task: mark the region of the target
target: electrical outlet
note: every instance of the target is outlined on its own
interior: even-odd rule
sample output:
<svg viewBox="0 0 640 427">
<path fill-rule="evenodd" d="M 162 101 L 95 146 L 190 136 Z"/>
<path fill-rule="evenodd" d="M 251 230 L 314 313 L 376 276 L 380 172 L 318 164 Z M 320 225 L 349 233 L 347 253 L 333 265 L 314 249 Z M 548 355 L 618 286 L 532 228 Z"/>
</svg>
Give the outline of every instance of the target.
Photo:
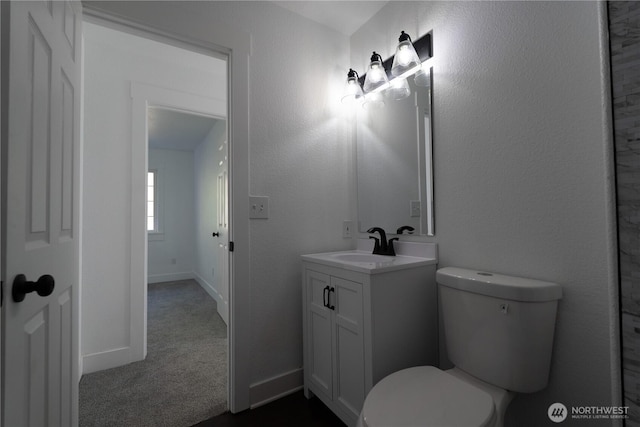
<svg viewBox="0 0 640 427">
<path fill-rule="evenodd" d="M 351 238 L 352 236 L 352 221 L 348 220 L 344 220 L 346 221 L 343 221 L 343 234 L 342 232 L 343 238 Z"/>
<path fill-rule="evenodd" d="M 269 198 L 264 196 L 249 196 L 250 210 L 249 217 L 252 219 L 268 219 L 269 213 Z"/>
<path fill-rule="evenodd" d="M 410 217 L 420 217 L 421 213 L 421 205 L 420 200 L 411 200 L 410 203 Z"/>
<path fill-rule="evenodd" d="M 172 258 L 171 260 L 171 264 L 173 265 L 177 264 L 177 260 L 176 258 Z"/>
</svg>

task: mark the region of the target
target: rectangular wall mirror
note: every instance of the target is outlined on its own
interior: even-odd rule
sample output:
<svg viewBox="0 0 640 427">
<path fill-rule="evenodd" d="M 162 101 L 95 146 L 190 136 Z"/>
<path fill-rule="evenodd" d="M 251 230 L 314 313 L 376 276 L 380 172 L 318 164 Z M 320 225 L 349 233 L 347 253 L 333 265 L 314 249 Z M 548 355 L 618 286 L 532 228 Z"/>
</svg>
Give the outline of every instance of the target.
<svg viewBox="0 0 640 427">
<path fill-rule="evenodd" d="M 433 69 L 425 66 L 425 70 L 429 75 L 430 87 L 415 86 L 412 76 L 407 79 L 411 89 L 411 96 L 402 100 L 385 100 L 384 108 L 364 110 L 358 113 L 356 130 L 357 198 L 359 231 L 364 232 L 371 227 L 381 227 L 392 234 L 401 226 L 408 225 L 415 229 L 414 234 L 433 236 L 435 232 L 433 167 L 432 108 Z"/>
</svg>

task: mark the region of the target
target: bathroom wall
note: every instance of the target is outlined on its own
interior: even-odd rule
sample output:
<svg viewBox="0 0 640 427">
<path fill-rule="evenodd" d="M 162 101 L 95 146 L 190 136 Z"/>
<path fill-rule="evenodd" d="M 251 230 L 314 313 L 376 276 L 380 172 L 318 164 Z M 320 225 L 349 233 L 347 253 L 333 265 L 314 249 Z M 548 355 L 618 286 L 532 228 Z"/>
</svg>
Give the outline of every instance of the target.
<svg viewBox="0 0 640 427">
<path fill-rule="evenodd" d="M 226 62 L 168 50 L 150 49 L 148 44 L 140 45 L 100 26 L 84 22 L 84 77 L 83 190 L 82 213 L 83 232 L 82 249 L 81 351 L 85 373 L 120 365 L 131 361 L 129 354 L 132 333 L 130 324 L 131 282 L 130 269 L 133 258 L 130 249 L 131 229 L 131 191 L 132 115 L 131 82 L 141 82 L 183 93 L 193 93 L 212 98 L 226 99 Z"/>
<path fill-rule="evenodd" d="M 193 277 L 195 250 L 195 232 L 193 224 L 195 218 L 194 177 L 194 157 L 192 151 L 184 151 L 160 149 L 149 149 L 149 169 L 157 170 L 159 185 L 156 191 L 163 193 L 158 196 L 162 202 L 158 214 L 162 219 L 162 235 L 149 235 L 148 252 L 148 283 L 187 279 Z"/>
<path fill-rule="evenodd" d="M 218 239 L 212 237 L 212 233 L 218 230 L 218 221 L 217 188 L 219 164 L 227 154 L 226 150 L 219 150 L 220 146 L 226 141 L 226 121 L 218 121 L 193 153 L 195 184 L 195 204 L 196 208 L 195 225 L 195 236 L 196 256 L 194 262 L 194 276 L 205 289 L 216 299 L 218 311 L 226 322 L 224 312 L 228 311 L 228 290 L 225 283 L 221 280 L 218 261 L 219 257 Z"/>
<path fill-rule="evenodd" d="M 250 359 L 251 401 L 255 403 L 301 385 L 302 350 L 301 283 L 300 254 L 350 248 L 351 240 L 342 238 L 342 221 L 350 218 L 351 145 L 345 120 L 341 114 L 339 100 L 348 61 L 349 41 L 347 37 L 268 2 L 144 2 L 91 2 L 95 7 L 148 25 L 169 28 L 175 34 L 208 36 L 216 29 L 232 27 L 251 35 L 251 52 L 249 64 L 249 192 L 254 195 L 269 196 L 270 219 L 251 221 L 249 226 L 250 264 L 240 267 L 250 272 L 249 299 L 236 302 L 251 313 L 250 340 L 240 357 Z M 101 161 L 107 163 L 100 170 L 112 168 L 115 176 L 124 175 L 110 191 L 110 204 L 117 206 L 115 211 L 91 223 L 96 229 L 115 222 L 123 231 L 109 236 L 110 251 L 95 255 L 111 271 L 117 285 L 128 284 L 127 263 L 131 256 L 128 252 L 129 196 L 127 156 L 128 141 L 125 134 L 86 153 L 91 157 L 85 171 Z M 97 290 L 89 282 L 90 292 L 97 292 L 124 305 L 119 287 L 114 298 L 107 290 L 108 284 Z M 86 202 L 87 216 L 104 204 L 92 197 Z M 128 331 L 122 330 L 105 344 L 109 346 L 118 345 Z M 284 381 L 284 389 L 270 389 L 268 384 L 277 383 L 281 377 Z M 87 62 L 100 59 L 91 56 L 87 45 Z"/>
<path fill-rule="evenodd" d="M 612 1 L 608 2 L 611 52 L 613 101 L 616 158 L 619 253 L 621 285 L 621 306 L 624 394 L 624 404 L 630 407 L 631 419 L 625 424 L 629 427 L 640 427 L 640 300 L 636 292 L 639 286 L 640 270 L 638 263 L 638 248 L 640 244 L 640 226 L 638 222 L 638 214 L 640 203 L 640 195 L 638 191 L 640 165 L 637 160 L 639 155 L 638 138 L 640 115 L 638 111 L 638 97 L 637 92 L 640 85 L 640 40 L 636 31 L 640 24 L 640 3 Z"/>
<path fill-rule="evenodd" d="M 564 298 L 560 301 L 549 387 L 540 393 L 518 396 L 508 409 L 507 426 L 537 426 L 550 424 L 546 411 L 552 402 L 562 402 L 568 407 L 620 404 L 620 384 L 617 310 L 617 283 L 611 126 L 605 3 L 595 2 L 390 2 L 351 38 L 351 66 L 362 72 L 373 49 L 386 58 L 393 54 L 401 29 L 416 37 L 433 29 L 434 71 L 433 104 L 436 219 L 436 237 L 430 240 L 439 243 L 440 267 L 459 266 L 557 282 L 563 286 Z M 610 421 L 590 420 L 589 425 L 611 425 Z M 562 425 L 579 424 L 578 420 L 567 419 Z"/>
</svg>

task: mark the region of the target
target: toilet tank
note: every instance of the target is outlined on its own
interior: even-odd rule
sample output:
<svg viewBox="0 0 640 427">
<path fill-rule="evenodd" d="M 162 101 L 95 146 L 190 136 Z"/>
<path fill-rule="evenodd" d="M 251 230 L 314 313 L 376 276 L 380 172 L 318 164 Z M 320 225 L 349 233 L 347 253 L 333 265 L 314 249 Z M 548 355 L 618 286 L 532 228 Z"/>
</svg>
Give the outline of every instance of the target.
<svg viewBox="0 0 640 427">
<path fill-rule="evenodd" d="M 558 284 L 460 268 L 448 267 L 437 271 L 436 275 L 446 344 L 449 358 L 456 367 L 486 382 L 511 391 L 525 393 L 535 392 L 545 388 L 548 382 L 557 307 L 558 300 L 562 298 L 562 289 Z"/>
</svg>

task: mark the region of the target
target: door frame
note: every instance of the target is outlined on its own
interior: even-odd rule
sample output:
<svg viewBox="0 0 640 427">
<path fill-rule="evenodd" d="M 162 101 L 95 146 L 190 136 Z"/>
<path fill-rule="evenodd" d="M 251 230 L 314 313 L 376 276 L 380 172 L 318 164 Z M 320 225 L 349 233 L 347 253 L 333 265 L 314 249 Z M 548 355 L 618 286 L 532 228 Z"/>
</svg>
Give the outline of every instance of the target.
<svg viewBox="0 0 640 427">
<path fill-rule="evenodd" d="M 230 254 L 229 271 L 228 380 L 228 402 L 230 411 L 234 413 L 250 408 L 250 336 L 251 318 L 250 295 L 250 271 L 247 267 L 250 261 L 249 242 L 249 220 L 247 204 L 249 193 L 249 164 L 248 160 L 249 134 L 249 111 L 248 92 L 249 80 L 250 34 L 220 25 L 210 26 L 206 40 L 199 28 L 164 29 L 142 23 L 102 9 L 93 2 L 85 2 L 83 20 L 209 55 L 224 55 L 227 59 L 227 115 L 229 170 L 229 241 L 234 243 L 234 251 Z M 144 215 L 133 217 L 135 207 L 132 203 L 131 253 L 146 257 L 146 229 L 143 219 Z M 136 266 L 132 261 L 131 280 L 144 280 L 146 269 L 145 264 Z M 146 159 L 146 147 L 132 145 L 132 159 Z M 137 164 L 134 171 L 141 173 Z"/>
<path fill-rule="evenodd" d="M 131 187 L 132 191 L 131 204 L 131 218 L 132 230 L 131 237 L 132 261 L 130 269 L 131 288 L 130 293 L 130 352 L 133 360 L 143 360 L 147 354 L 147 311 L 148 255 L 148 234 L 144 225 L 144 246 L 140 249 L 140 220 L 145 218 L 146 176 L 148 169 L 148 107 L 158 107 L 203 116 L 227 120 L 227 103 L 217 99 L 205 97 L 162 87 L 132 81 L 130 93 L 132 100 L 132 140 Z M 135 141 L 144 141 L 142 146 Z"/>
<path fill-rule="evenodd" d="M 3 157 L 5 149 L 5 145 L 8 141 L 6 118 L 8 118 L 8 98 L 3 97 L 2 92 L 8 89 L 8 81 L 3 80 L 8 78 L 8 34 L 4 34 L 2 28 L 2 22 L 6 17 L 8 9 L 6 5 L 0 3 L 0 50 L 3 54 L 0 54 L 0 153 L 0 293 L 3 299 L 5 294 L 5 259 L 3 255 L 3 251 L 6 243 L 4 239 L 4 217 L 6 198 L 3 183 L 5 169 Z M 4 361 L 0 359 L 0 409 L 3 401 L 2 386 L 3 379 L 1 367 Z M 0 331 L 3 331 L 2 320 L 4 316 L 4 300 L 0 301 Z M 0 337 L 0 355 L 4 355 L 2 348 L 4 337 Z M 3 427 L 3 420 L 0 416 L 0 427 Z M 6 23 L 4 32 L 8 31 Z"/>
</svg>

